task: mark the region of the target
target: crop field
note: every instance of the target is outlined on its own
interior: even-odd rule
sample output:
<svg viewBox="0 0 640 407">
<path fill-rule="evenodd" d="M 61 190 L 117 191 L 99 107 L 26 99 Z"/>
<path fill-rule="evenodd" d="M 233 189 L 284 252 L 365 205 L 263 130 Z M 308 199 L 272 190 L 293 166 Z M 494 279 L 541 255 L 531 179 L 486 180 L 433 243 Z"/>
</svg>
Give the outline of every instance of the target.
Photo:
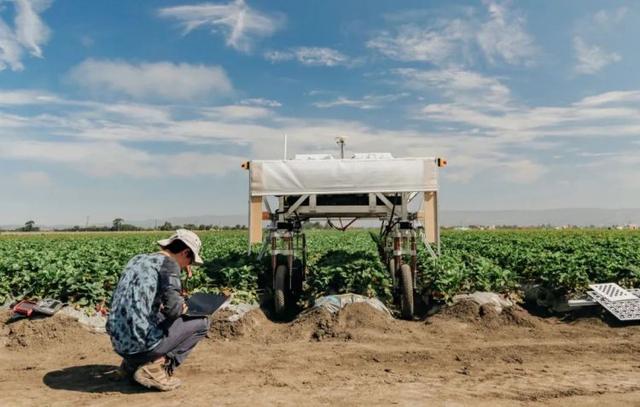
<svg viewBox="0 0 640 407">
<path fill-rule="evenodd" d="M 626 286 L 636 286 L 640 281 L 640 233 L 632 231 L 564 231 L 531 230 L 527 231 L 447 231 L 443 233 L 442 256 L 435 261 L 424 251 L 419 252 L 420 288 L 446 299 L 458 293 L 477 290 L 503 292 L 517 291 L 524 283 L 539 283 L 560 293 L 572 293 L 584 290 L 590 282 L 616 281 Z M 107 302 L 125 264 L 135 254 L 158 250 L 155 241 L 167 233 L 69 233 L 63 234 L 0 235 L 0 304 L 12 297 L 51 297 L 86 306 Z M 306 295 L 308 299 L 328 293 L 352 292 L 379 297 L 387 302 L 392 298 L 391 279 L 379 258 L 377 248 L 368 231 L 358 230 L 343 232 L 315 230 L 308 233 L 309 256 Z M 191 291 L 210 291 L 225 290 L 234 292 L 237 301 L 256 301 L 260 279 L 267 278 L 268 260 L 246 255 L 246 232 L 238 231 L 202 232 L 204 266 L 195 269 L 194 277 L 183 284 Z"/>
<path fill-rule="evenodd" d="M 393 318 L 363 303 L 349 304 L 336 314 L 312 311 L 299 314 L 291 321 L 271 320 L 269 310 L 257 307 L 241 315 L 230 309 L 214 314 L 209 332 L 177 373 L 184 386 L 170 393 L 151 392 L 113 375 L 121 362 L 107 335 L 90 331 L 62 311 L 50 318 L 24 319 L 8 324 L 10 311 L 0 308 L 0 405 L 38 405 L 67 406 L 71 400 L 77 405 L 210 405 L 213 399 L 217 405 L 394 405 L 555 406 L 638 406 L 640 387 L 637 379 L 640 366 L 640 326 L 636 324 L 610 324 L 599 309 L 573 315 L 534 315 L 518 305 L 500 311 L 468 302 L 452 303 L 431 316 L 410 321 Z M 580 292 L 592 281 L 616 281 L 627 286 L 640 285 L 640 233 L 631 231 L 587 231 L 444 231 L 441 256 L 436 262 L 424 251 L 419 252 L 420 290 L 445 300 L 458 293 L 481 289 L 520 295 L 523 285 L 536 282 L 564 294 Z M 155 241 L 169 233 L 129 233 L 25 234 L 0 236 L 0 300 L 12 297 L 53 297 L 88 307 L 108 302 L 125 263 L 135 254 L 158 250 Z M 326 293 L 353 292 L 376 296 L 391 305 L 393 296 L 390 278 L 379 257 L 377 245 L 367 229 L 342 232 L 314 230 L 308 232 L 309 268 L 303 301 Z M 234 291 L 239 302 L 257 301 L 268 278 L 269 262 L 247 254 L 246 231 L 200 232 L 206 264 L 194 270 L 194 277 L 185 283 L 190 291 Z"/>
</svg>

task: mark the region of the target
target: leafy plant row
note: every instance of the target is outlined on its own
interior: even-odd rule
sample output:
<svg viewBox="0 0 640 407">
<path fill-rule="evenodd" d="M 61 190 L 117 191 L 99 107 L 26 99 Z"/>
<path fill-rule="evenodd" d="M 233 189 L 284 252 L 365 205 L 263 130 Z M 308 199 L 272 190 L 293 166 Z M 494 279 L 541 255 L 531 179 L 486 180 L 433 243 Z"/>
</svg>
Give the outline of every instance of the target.
<svg viewBox="0 0 640 407">
<path fill-rule="evenodd" d="M 477 290 L 508 292 L 528 283 L 538 283 L 563 293 L 580 292 L 591 282 L 615 281 L 627 286 L 635 286 L 640 283 L 640 233 L 619 231 L 535 231 L 448 231 L 443 234 L 442 256 L 435 261 L 422 249 L 419 254 L 419 288 L 448 299 L 457 293 Z M 108 301 L 126 262 L 136 254 L 157 251 L 156 241 L 167 233 L 114 233 L 101 234 L 0 235 L 0 304 L 13 297 L 52 297 L 82 305 L 93 305 Z M 367 231 L 313 231 L 308 232 L 308 270 L 306 292 L 308 298 L 331 293 L 355 292 L 388 300 L 392 298 L 391 278 L 379 258 L 376 245 Z M 258 287 L 267 285 L 271 277 L 269 259 L 247 254 L 246 232 L 227 231 L 223 232 L 200 232 L 206 265 L 195 269 L 194 276 L 184 284 L 190 291 L 233 291 L 239 301 L 257 301 Z"/>
<path fill-rule="evenodd" d="M 450 231 L 444 234 L 442 247 L 443 255 L 435 262 L 424 253 L 420 255 L 423 285 L 447 298 L 459 292 L 478 290 L 508 292 L 526 284 L 541 284 L 561 294 L 571 294 L 585 291 L 590 283 L 605 282 L 617 282 L 624 286 L 637 286 L 640 282 L 640 233 L 634 231 L 590 230 L 552 231 L 546 230 L 520 230 L 516 231 Z"/>
</svg>

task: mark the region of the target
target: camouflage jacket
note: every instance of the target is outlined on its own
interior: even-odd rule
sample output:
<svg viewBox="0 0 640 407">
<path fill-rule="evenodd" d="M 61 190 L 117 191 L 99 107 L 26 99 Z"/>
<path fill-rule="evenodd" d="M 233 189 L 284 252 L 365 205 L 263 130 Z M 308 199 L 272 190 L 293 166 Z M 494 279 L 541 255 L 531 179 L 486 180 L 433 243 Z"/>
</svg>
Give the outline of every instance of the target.
<svg viewBox="0 0 640 407">
<path fill-rule="evenodd" d="M 180 316 L 185 301 L 181 296 L 180 267 L 173 259 L 160 253 L 137 255 L 128 262 L 113 294 L 106 327 L 115 351 L 121 355 L 130 355 L 145 352 L 154 348 L 165 335 L 165 326 Z"/>
</svg>

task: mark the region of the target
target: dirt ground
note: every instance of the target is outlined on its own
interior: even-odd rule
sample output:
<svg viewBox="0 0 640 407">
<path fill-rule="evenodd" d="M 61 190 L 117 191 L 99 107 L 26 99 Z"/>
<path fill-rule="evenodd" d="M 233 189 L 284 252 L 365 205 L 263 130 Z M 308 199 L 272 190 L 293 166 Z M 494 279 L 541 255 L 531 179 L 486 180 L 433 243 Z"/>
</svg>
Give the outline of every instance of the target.
<svg viewBox="0 0 640 407">
<path fill-rule="evenodd" d="M 412 322 L 392 320 L 364 304 L 352 304 L 336 316 L 321 312 L 308 313 L 289 323 L 273 323 L 259 310 L 254 310 L 235 323 L 228 322 L 223 312 L 213 321 L 209 339 L 203 341 L 175 374 L 185 382 L 178 390 L 168 393 L 148 391 L 109 374 L 121 362 L 112 350 L 107 336 L 90 332 L 73 320 L 61 315 L 42 320 L 22 321 L 0 326 L 0 406 L 56 406 L 79 405 L 105 406 L 138 405 L 170 406 L 231 405 L 385 405 L 474 406 L 640 406 L 640 326 L 609 325 L 596 315 L 571 321 L 534 317 L 519 308 L 497 315 L 493 310 L 469 303 L 460 304 L 426 320 Z M 8 312 L 0 314 L 1 321 L 7 320 Z"/>
</svg>

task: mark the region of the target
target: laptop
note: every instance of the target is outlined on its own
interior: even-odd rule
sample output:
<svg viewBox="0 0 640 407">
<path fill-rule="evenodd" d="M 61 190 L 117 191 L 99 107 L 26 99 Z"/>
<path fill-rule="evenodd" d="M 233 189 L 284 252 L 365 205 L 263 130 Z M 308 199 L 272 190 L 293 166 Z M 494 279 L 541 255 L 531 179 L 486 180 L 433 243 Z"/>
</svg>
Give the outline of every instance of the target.
<svg viewBox="0 0 640 407">
<path fill-rule="evenodd" d="M 188 308 L 185 316 L 190 317 L 206 317 L 212 315 L 217 311 L 228 305 L 233 296 L 221 294 L 195 293 L 189 297 L 186 301 Z"/>
</svg>

